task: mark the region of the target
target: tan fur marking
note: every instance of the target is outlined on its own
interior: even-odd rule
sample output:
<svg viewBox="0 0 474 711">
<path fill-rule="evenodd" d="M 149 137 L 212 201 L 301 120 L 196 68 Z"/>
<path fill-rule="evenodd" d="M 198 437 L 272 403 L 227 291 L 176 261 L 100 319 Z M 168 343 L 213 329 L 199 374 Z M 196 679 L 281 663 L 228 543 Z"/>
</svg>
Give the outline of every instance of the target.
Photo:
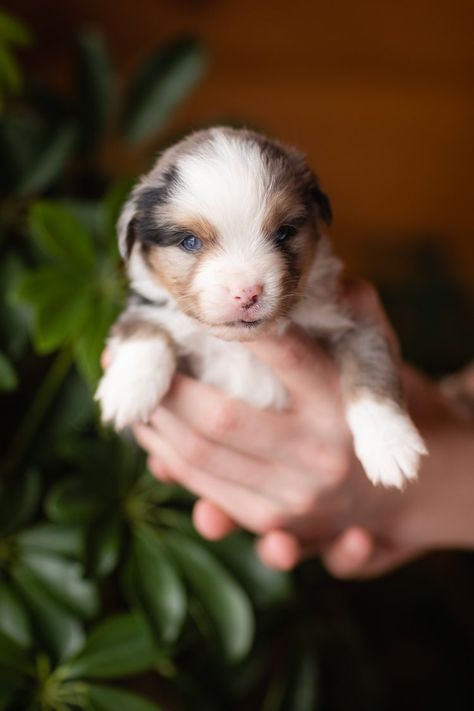
<svg viewBox="0 0 474 711">
<path fill-rule="evenodd" d="M 158 282 L 170 293 L 180 306 L 183 311 L 189 315 L 196 316 L 196 300 L 191 291 L 194 274 L 207 250 L 193 254 L 188 254 L 183 250 L 173 247 L 153 247 L 146 255 L 148 265 L 156 277 Z"/>
<path fill-rule="evenodd" d="M 306 213 L 301 203 L 291 189 L 286 190 L 281 188 L 274 192 L 268 193 L 266 197 L 266 213 L 262 223 L 262 228 L 265 234 L 272 235 L 281 225 L 299 217 L 303 217 Z"/>
<path fill-rule="evenodd" d="M 173 297 L 177 298 L 186 288 L 194 259 L 194 255 L 187 254 L 182 250 L 175 247 L 152 247 L 147 254 L 147 263 L 162 285 L 170 292 Z"/>
<path fill-rule="evenodd" d="M 158 338 L 165 339 L 174 350 L 174 345 L 172 339 L 164 328 L 141 317 L 126 312 L 123 317 L 112 326 L 111 333 L 112 336 L 125 340 L 150 340 Z"/>
<path fill-rule="evenodd" d="M 178 223 L 182 229 L 186 230 L 200 238 L 206 247 L 212 247 L 217 243 L 218 235 L 212 223 L 202 216 L 197 215 L 186 218 L 181 217 L 178 222 Z M 199 257 L 200 253 L 195 255 Z"/>
<path fill-rule="evenodd" d="M 218 243 L 218 235 L 212 223 L 200 215 L 186 216 L 173 213 L 173 221 L 182 231 L 192 233 L 203 242 L 203 249 L 197 252 L 190 254 L 176 246 L 161 247 L 157 245 L 143 252 L 144 257 L 150 269 L 156 276 L 159 283 L 174 297 L 181 307 L 188 315 L 197 316 L 195 299 L 191 292 L 194 274 L 200 263 Z"/>
<path fill-rule="evenodd" d="M 302 271 L 300 281 L 300 287 L 302 291 L 305 288 L 310 271 L 313 264 L 317 249 L 317 242 L 319 235 L 318 236 L 316 225 L 314 228 L 310 227 L 306 227 L 304 231 L 308 233 L 305 237 L 304 248 L 301 260 L 301 269 Z"/>
</svg>

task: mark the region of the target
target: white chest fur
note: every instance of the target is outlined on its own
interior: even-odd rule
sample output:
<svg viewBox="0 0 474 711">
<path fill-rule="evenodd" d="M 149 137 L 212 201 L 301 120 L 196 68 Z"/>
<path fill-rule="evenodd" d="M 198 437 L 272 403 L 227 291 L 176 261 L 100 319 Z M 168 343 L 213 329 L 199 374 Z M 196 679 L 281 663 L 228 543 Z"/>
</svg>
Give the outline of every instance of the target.
<svg viewBox="0 0 474 711">
<path fill-rule="evenodd" d="M 196 378 L 209 385 L 216 387 L 232 397 L 241 399 L 261 409 L 269 408 L 284 409 L 289 403 L 288 393 L 271 369 L 258 359 L 240 342 L 223 340 L 213 336 L 189 318 L 175 311 L 165 312 L 164 309 L 159 321 L 170 334 L 177 347 L 179 356 L 185 359 L 187 367 Z"/>
<path fill-rule="evenodd" d="M 182 312 L 169 298 L 169 294 L 152 280 L 141 259 L 132 254 L 129 264 L 129 273 L 133 289 L 154 301 L 168 300 L 167 305 L 161 308 L 150 306 L 137 307 L 137 311 L 143 311 L 144 316 L 162 326 L 171 337 L 177 347 L 178 355 L 184 358 L 191 373 L 200 380 L 221 390 L 230 396 L 241 399 L 259 408 L 285 409 L 289 402 L 288 393 L 272 370 L 252 354 L 246 346 L 237 341 L 225 341 L 214 336 L 205 328 Z M 291 315 L 291 320 L 315 336 L 332 334 L 348 327 L 351 322 L 334 297 L 338 277 L 341 269 L 340 262 L 332 255 L 329 243 L 322 237 L 318 249 L 318 254 L 308 279 L 304 294 Z"/>
</svg>

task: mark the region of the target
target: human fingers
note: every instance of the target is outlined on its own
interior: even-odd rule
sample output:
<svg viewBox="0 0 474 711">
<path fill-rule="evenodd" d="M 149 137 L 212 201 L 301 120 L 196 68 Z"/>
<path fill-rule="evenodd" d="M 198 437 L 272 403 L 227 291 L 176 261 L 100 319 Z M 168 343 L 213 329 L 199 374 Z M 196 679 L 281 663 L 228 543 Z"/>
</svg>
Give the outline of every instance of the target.
<svg viewBox="0 0 474 711">
<path fill-rule="evenodd" d="M 283 530 L 272 530 L 260 538 L 257 543 L 257 552 L 262 562 L 268 567 L 286 571 L 294 568 L 301 558 L 302 554 L 301 546 L 297 538 L 292 534 Z"/>
<path fill-rule="evenodd" d="M 219 540 L 225 537 L 237 528 L 236 523 L 223 511 L 211 501 L 204 499 L 199 499 L 194 506 L 193 511 L 193 522 L 196 529 L 203 537 L 209 540 Z"/>
<path fill-rule="evenodd" d="M 333 442 L 335 428 L 331 428 L 331 416 L 324 413 L 324 424 L 331 429 L 331 441 L 319 436 L 314 427 L 315 412 L 311 413 L 310 422 L 304 422 L 298 413 L 262 411 L 236 400 L 232 400 L 216 390 L 185 376 L 176 376 L 170 394 L 150 418 L 153 425 L 166 427 L 170 419 L 163 418 L 163 407 L 178 420 L 189 426 L 191 431 L 201 434 L 209 441 L 229 447 L 233 450 L 273 465 L 275 461 L 293 470 L 292 490 L 301 485 L 305 489 L 317 489 L 325 484 L 340 480 L 348 468 L 348 451 Z M 313 410 L 317 410 L 318 404 L 314 403 Z M 171 430 L 168 436 L 174 436 Z M 314 478 L 318 471 L 318 480 Z"/>
<path fill-rule="evenodd" d="M 363 529 L 353 527 L 343 532 L 333 541 L 329 544 L 323 545 L 320 541 L 305 547 L 292 533 L 285 531 L 271 531 L 261 537 L 257 545 L 257 550 L 261 559 L 267 566 L 283 570 L 289 570 L 305 559 L 321 556 L 323 563 L 330 573 L 336 577 L 343 578 L 359 577 L 373 554 L 374 544 L 370 535 Z"/>
<path fill-rule="evenodd" d="M 354 573 L 351 577 L 362 579 L 378 577 L 386 574 L 414 560 L 422 555 L 425 551 L 420 549 L 408 548 L 399 548 L 376 543 L 372 554 Z"/>
<path fill-rule="evenodd" d="M 345 578 L 358 577 L 361 571 L 367 564 L 374 551 L 374 543 L 372 537 L 365 529 L 358 527 L 350 527 L 342 532 L 329 544 L 320 551 L 323 563 L 329 572 L 334 576 L 340 578 Z M 305 550 L 305 557 L 310 556 L 310 550 Z"/>
<path fill-rule="evenodd" d="M 310 399 L 311 403 L 324 401 L 324 405 L 334 402 L 334 395 L 338 390 L 338 377 L 336 368 L 327 353 L 306 334 L 299 328 L 292 326 L 282 336 L 272 335 L 263 337 L 245 344 L 248 349 L 275 371 L 280 379 L 288 388 L 293 398 L 306 402 Z"/>
<path fill-rule="evenodd" d="M 208 439 L 225 445 L 252 456 L 278 458 L 281 443 L 292 437 L 292 429 L 296 424 L 290 414 L 257 410 L 246 403 L 230 398 L 219 391 L 192 378 L 179 374 L 174 378 L 171 388 L 161 405 L 185 423 Z"/>
<path fill-rule="evenodd" d="M 317 469 L 316 451 L 312 466 L 305 470 L 279 463 L 277 454 L 273 462 L 254 458 L 207 440 L 190 428 L 165 408 L 158 408 L 152 416 L 151 423 L 161 435 L 178 452 L 187 465 L 205 472 L 217 479 L 228 481 L 254 492 L 276 502 L 289 514 L 302 514 L 311 509 L 318 494 L 326 488 L 330 478 L 327 473 L 320 477 L 314 476 Z M 323 450 L 321 458 L 329 459 Z"/>
<path fill-rule="evenodd" d="M 138 424 L 133 427 L 134 435 L 138 442 L 150 455 L 150 473 L 154 473 L 153 463 L 155 460 L 180 484 L 198 496 L 211 501 L 241 526 L 258 533 L 262 533 L 275 528 L 279 527 L 283 514 L 282 507 L 272 500 L 255 492 L 238 485 L 208 474 L 188 464 L 167 440 L 155 430 L 143 424 Z"/>
<path fill-rule="evenodd" d="M 383 575 L 421 555 L 422 551 L 403 547 L 396 547 L 376 540 L 367 530 L 357 527 L 351 527 L 342 532 L 332 543 L 328 545 L 322 553 L 323 564 L 335 577 L 361 579 L 377 577 Z M 307 550 L 304 555 L 309 555 Z"/>
<path fill-rule="evenodd" d="M 161 482 L 167 484 L 173 484 L 173 479 L 169 472 L 167 472 L 162 463 L 151 457 L 149 457 L 147 463 L 150 472 L 153 466 L 153 476 Z"/>
<path fill-rule="evenodd" d="M 324 544 L 320 541 L 304 546 L 294 534 L 286 531 L 271 531 L 261 537 L 257 545 L 258 553 L 263 562 L 270 567 L 285 570 L 291 569 L 304 560 L 319 556 L 330 573 L 336 577 L 343 578 L 356 577 L 372 555 L 374 545 L 370 536 L 364 529 L 353 527 L 343 532 L 329 544 Z"/>
<path fill-rule="evenodd" d="M 303 560 L 320 556 L 324 565 L 333 576 L 341 578 L 364 577 L 370 575 L 370 571 L 375 570 L 375 566 L 368 563 L 374 558 L 375 544 L 371 535 L 365 529 L 355 526 L 347 529 L 334 538 L 329 544 L 318 541 L 305 545 L 293 533 L 286 531 L 271 531 L 262 535 L 257 544 L 258 553 L 264 563 L 270 567 L 287 570 L 294 567 Z"/>
</svg>

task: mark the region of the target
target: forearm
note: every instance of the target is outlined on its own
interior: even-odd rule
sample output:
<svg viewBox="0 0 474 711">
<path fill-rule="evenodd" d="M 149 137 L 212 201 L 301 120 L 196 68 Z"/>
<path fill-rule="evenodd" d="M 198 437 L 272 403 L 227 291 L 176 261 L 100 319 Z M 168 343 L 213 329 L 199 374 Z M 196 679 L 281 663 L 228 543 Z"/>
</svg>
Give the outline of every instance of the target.
<svg viewBox="0 0 474 711">
<path fill-rule="evenodd" d="M 405 503 L 394 525 L 399 543 L 434 549 L 450 547 L 474 548 L 474 425 L 466 422 L 450 408 L 437 387 L 410 372 L 407 377 L 409 387 L 412 412 L 428 446 L 429 456 L 424 458 L 418 483 L 409 486 L 403 496 Z"/>
</svg>

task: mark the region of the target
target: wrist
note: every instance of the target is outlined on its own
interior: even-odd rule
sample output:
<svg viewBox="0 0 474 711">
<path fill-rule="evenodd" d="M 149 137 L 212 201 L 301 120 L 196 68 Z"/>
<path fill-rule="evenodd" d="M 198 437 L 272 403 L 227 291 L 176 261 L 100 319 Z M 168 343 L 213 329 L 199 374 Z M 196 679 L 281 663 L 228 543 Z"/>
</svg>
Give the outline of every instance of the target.
<svg viewBox="0 0 474 711">
<path fill-rule="evenodd" d="M 399 545 L 424 549 L 457 548 L 474 548 L 474 428 L 450 408 L 439 389 L 431 383 L 410 372 L 408 378 L 412 414 L 426 442 L 429 453 L 423 460 L 418 482 L 409 485 L 399 501 L 393 524 L 393 535 Z"/>
</svg>

